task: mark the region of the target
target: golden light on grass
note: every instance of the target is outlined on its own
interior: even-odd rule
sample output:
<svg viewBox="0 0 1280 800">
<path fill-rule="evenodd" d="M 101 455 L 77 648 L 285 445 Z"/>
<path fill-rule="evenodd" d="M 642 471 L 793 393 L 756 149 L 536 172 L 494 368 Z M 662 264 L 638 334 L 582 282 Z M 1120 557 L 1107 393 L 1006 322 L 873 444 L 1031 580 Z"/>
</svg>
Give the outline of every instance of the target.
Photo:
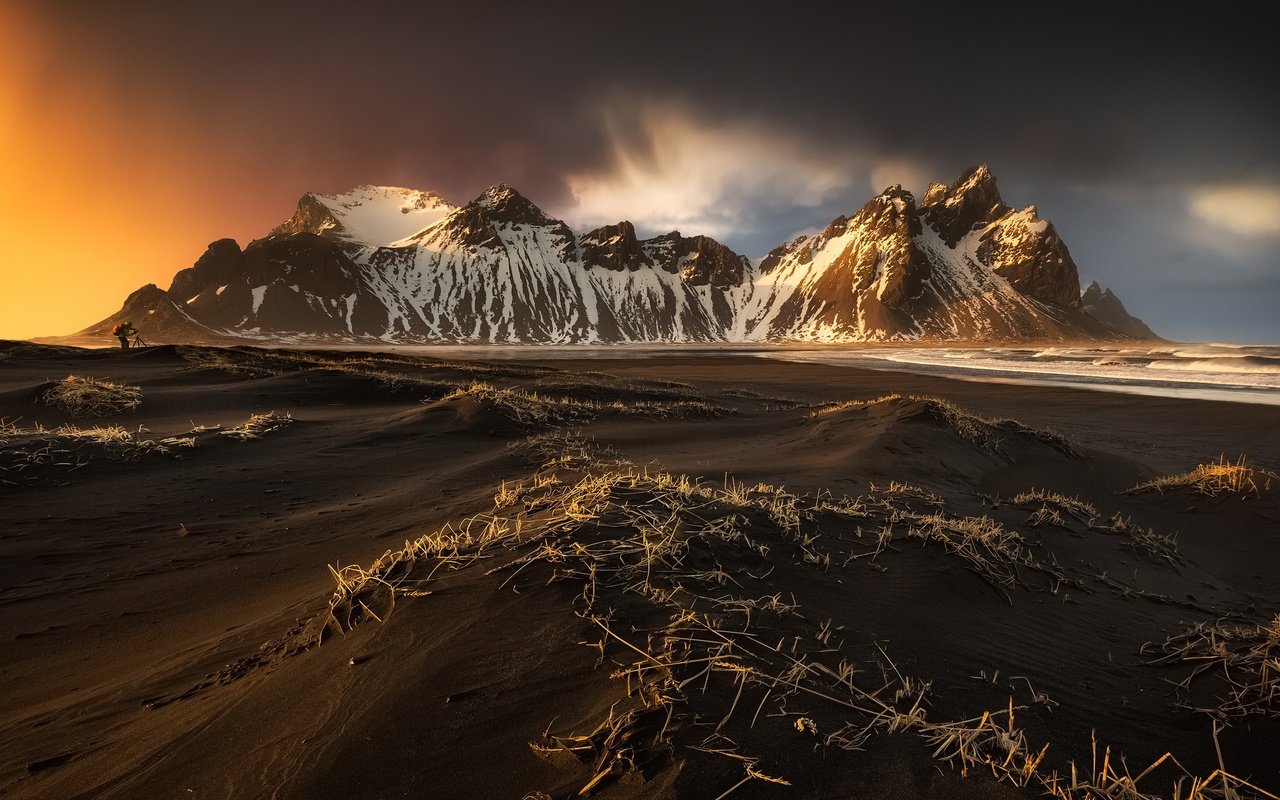
<svg viewBox="0 0 1280 800">
<path fill-rule="evenodd" d="M 1225 622 L 1199 623 L 1157 645 L 1149 642 L 1142 652 L 1159 655 L 1151 663 L 1157 665 L 1188 665 L 1192 667 L 1186 677 L 1177 683 L 1184 707 L 1210 715 L 1223 722 L 1251 716 L 1280 717 L 1280 612 L 1268 621 L 1252 625 Z M 1218 688 L 1212 705 L 1192 702 L 1192 683 L 1208 682 L 1211 677 L 1218 678 Z"/>
<path fill-rule="evenodd" d="M 953 430 L 957 435 L 986 450 L 994 452 L 1000 451 L 1003 434 L 1029 435 L 1071 457 L 1079 455 L 1066 437 L 1052 430 L 1031 427 L 1011 418 L 985 418 L 970 412 L 942 398 L 926 396 L 908 396 L 895 393 L 867 401 L 849 401 L 829 404 L 819 407 L 810 414 L 811 419 L 854 410 L 863 410 L 879 405 L 892 405 L 905 406 L 919 403 L 925 412 Z"/>
<path fill-rule="evenodd" d="M 254 415 L 240 425 L 220 431 L 221 434 L 242 440 L 256 439 L 266 434 L 283 428 L 293 423 L 292 414 L 280 414 L 272 411 Z"/>
<path fill-rule="evenodd" d="M 1226 800 L 1250 789 L 1257 797 L 1279 799 L 1221 768 L 1202 778 L 1189 774 L 1169 752 L 1139 771 L 1131 771 L 1123 757 L 1093 740 L 1090 759 L 1064 773 L 1045 766 L 1050 744 L 1032 742 L 1017 720 L 1025 705 L 1008 704 L 962 720 L 933 720 L 927 712 L 933 684 L 902 672 L 879 644 L 878 670 L 866 672 L 842 655 L 839 627 L 803 615 L 795 598 L 759 597 L 739 591 L 742 574 L 786 559 L 825 571 L 832 567 L 817 530 L 816 514 L 835 513 L 853 520 L 903 521 L 909 530 L 895 540 L 936 542 L 1000 589 L 1019 582 L 1017 566 L 1033 571 L 1052 568 L 1022 546 L 1021 537 L 990 519 L 913 511 L 912 504 L 930 504 L 928 493 L 902 484 L 856 499 L 797 494 L 762 484 L 750 487 L 726 476 L 722 489 L 690 477 L 638 468 L 577 434 L 561 431 L 531 436 L 511 448 L 542 463 L 530 479 L 498 486 L 491 509 L 389 551 L 369 566 L 330 567 L 336 586 L 328 608 L 309 625 L 310 645 L 365 621 L 380 622 L 394 608 L 396 596 L 424 597 L 443 573 L 475 567 L 506 576 L 502 584 L 564 582 L 576 585 L 575 613 L 596 630 L 583 644 L 615 667 L 612 678 L 626 683 L 626 695 L 580 733 L 547 731 L 529 745 L 535 755 L 555 763 L 578 762 L 585 776 L 578 795 L 591 795 L 628 773 L 644 773 L 672 762 L 681 746 L 668 733 L 699 717 L 716 724 L 711 738 L 689 748 L 738 765 L 741 777 L 717 796 L 729 799 L 752 780 L 786 785 L 788 776 L 761 769 L 759 756 L 718 733 L 731 721 L 754 728 L 781 714 L 767 704 L 802 698 L 806 716 L 792 718 L 789 726 L 819 747 L 858 750 L 877 735 L 903 733 L 922 738 L 936 761 L 965 775 L 978 774 L 1058 800 L 1110 797 L 1150 800 L 1163 796 L 1139 787 L 1162 774 L 1185 800 Z M 1229 635 L 1241 645 L 1232 667 L 1272 658 L 1280 633 L 1280 621 Z M 628 625 L 618 604 L 647 605 L 670 621 L 664 625 Z M 1085 504 L 1044 491 L 1031 499 L 1081 513 Z M 691 563 L 708 557 L 742 563 L 737 573 Z M 1031 704 L 1051 708 L 1057 704 L 1027 681 Z M 782 619 L 798 633 L 773 644 Z M 752 541 L 772 540 L 776 551 L 767 557 Z M 1271 694 L 1274 675 L 1258 686 Z M 745 702 L 749 689 L 763 697 Z M 869 537 L 860 548 L 877 546 Z"/>
<path fill-rule="evenodd" d="M 69 375 L 44 392 L 43 401 L 47 405 L 61 409 L 76 417 L 103 417 L 130 411 L 140 407 L 142 400 L 141 387 L 114 383 L 94 378 Z"/>
<path fill-rule="evenodd" d="M 1131 488 L 1130 493 L 1153 491 L 1163 493 L 1180 490 L 1190 490 L 1209 497 L 1232 496 L 1260 496 L 1270 489 L 1271 483 L 1276 476 L 1271 472 L 1248 465 L 1243 454 L 1235 461 L 1229 461 L 1223 454 L 1218 461 L 1200 465 L 1186 473 L 1158 478 Z"/>
</svg>

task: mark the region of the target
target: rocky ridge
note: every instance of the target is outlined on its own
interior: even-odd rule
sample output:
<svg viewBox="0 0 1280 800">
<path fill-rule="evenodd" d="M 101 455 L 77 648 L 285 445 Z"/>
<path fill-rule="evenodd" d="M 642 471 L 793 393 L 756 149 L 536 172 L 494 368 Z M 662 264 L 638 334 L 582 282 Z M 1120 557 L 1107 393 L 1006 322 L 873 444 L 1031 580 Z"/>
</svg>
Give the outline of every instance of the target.
<svg viewBox="0 0 1280 800">
<path fill-rule="evenodd" d="M 432 192 L 365 185 L 342 195 L 305 194 L 290 219 L 243 249 L 232 239 L 215 240 L 192 266 L 178 272 L 167 291 L 150 286 L 132 295 L 120 312 L 80 333 L 96 336 L 107 323 L 126 317 L 167 340 L 264 339 L 305 341 L 474 342 L 957 341 L 1052 340 L 1154 337 L 1111 293 L 1081 294 L 1076 264 L 1054 227 L 1032 205 L 1016 211 L 1004 202 L 989 168 L 967 169 L 952 185 L 932 184 L 919 202 L 901 186 L 891 186 L 849 216 L 836 217 L 819 235 L 796 237 L 755 263 L 710 237 L 672 232 L 642 240 L 626 220 L 579 235 L 508 185 L 494 186 L 459 208 Z"/>
</svg>

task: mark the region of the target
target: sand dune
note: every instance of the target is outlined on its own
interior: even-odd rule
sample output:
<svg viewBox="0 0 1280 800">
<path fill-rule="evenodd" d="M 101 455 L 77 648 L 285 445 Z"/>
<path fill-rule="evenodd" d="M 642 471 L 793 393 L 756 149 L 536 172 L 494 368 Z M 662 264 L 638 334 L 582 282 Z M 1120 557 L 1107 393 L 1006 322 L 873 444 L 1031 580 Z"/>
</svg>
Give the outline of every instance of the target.
<svg viewBox="0 0 1280 800">
<path fill-rule="evenodd" d="M 0 345 L 1 634 L 0 793 L 18 797 L 912 798 L 1090 796 L 1185 797 L 1202 777 L 1201 797 L 1280 793 L 1280 670 L 1279 486 L 1280 408 L 950 380 L 708 353 L 584 361 L 451 362 L 411 355 L 162 347 L 128 353 Z M 137 390 L 139 401 L 90 418 L 50 400 L 54 387 L 71 374 Z M 1244 454 L 1249 479 L 1228 486 L 1150 481 Z M 1117 794 L 1140 773 L 1139 794 Z"/>
</svg>

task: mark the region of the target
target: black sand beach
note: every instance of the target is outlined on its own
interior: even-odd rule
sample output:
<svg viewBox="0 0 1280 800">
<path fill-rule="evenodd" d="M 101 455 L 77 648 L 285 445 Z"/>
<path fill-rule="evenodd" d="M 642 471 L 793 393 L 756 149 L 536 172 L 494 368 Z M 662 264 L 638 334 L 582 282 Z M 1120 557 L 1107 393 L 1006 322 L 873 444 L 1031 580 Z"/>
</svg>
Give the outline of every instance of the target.
<svg viewBox="0 0 1280 800">
<path fill-rule="evenodd" d="M 1245 797 L 1279 792 L 1280 508 L 1272 475 L 1280 465 L 1280 407 L 1007 385 L 723 355 L 471 363 L 392 354 L 162 346 L 126 353 L 0 343 L 0 637 L 0 793 L 17 798 L 130 797 L 825 798 L 1074 797 L 1220 797 L 1228 785 Z M 77 416 L 46 401 L 68 374 L 140 388 L 140 404 L 107 417 Z M 1234 484 L 1136 486 L 1243 456 L 1251 472 L 1222 472 Z"/>
</svg>

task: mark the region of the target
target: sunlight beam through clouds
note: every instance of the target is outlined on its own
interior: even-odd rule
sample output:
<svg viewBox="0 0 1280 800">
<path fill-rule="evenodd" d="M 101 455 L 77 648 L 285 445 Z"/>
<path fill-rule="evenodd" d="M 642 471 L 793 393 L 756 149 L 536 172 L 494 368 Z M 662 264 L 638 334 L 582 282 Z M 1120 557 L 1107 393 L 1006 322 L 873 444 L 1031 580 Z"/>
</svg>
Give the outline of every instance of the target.
<svg viewBox="0 0 1280 800">
<path fill-rule="evenodd" d="M 1254 237 L 1280 237 L 1280 188 L 1268 186 L 1225 185 L 1194 190 L 1191 194 L 1190 205 L 1192 213 L 1202 221 L 1214 227 L 1238 234 Z"/>
<path fill-rule="evenodd" d="M 606 114 L 603 123 L 611 141 L 611 161 L 606 170 L 575 172 L 567 177 L 578 206 L 559 211 L 580 232 L 628 218 L 647 235 L 676 229 L 726 239 L 745 232 L 761 209 L 793 207 L 815 208 L 840 198 L 850 214 L 870 198 L 863 188 L 867 180 L 894 183 L 922 182 L 922 169 L 901 159 L 880 162 L 857 153 L 857 147 L 845 147 L 838 152 L 816 148 L 798 133 L 773 130 L 754 122 L 707 122 L 675 106 L 659 106 L 642 110 L 634 123 Z M 630 123 L 638 134 L 627 138 L 620 134 Z"/>
</svg>

